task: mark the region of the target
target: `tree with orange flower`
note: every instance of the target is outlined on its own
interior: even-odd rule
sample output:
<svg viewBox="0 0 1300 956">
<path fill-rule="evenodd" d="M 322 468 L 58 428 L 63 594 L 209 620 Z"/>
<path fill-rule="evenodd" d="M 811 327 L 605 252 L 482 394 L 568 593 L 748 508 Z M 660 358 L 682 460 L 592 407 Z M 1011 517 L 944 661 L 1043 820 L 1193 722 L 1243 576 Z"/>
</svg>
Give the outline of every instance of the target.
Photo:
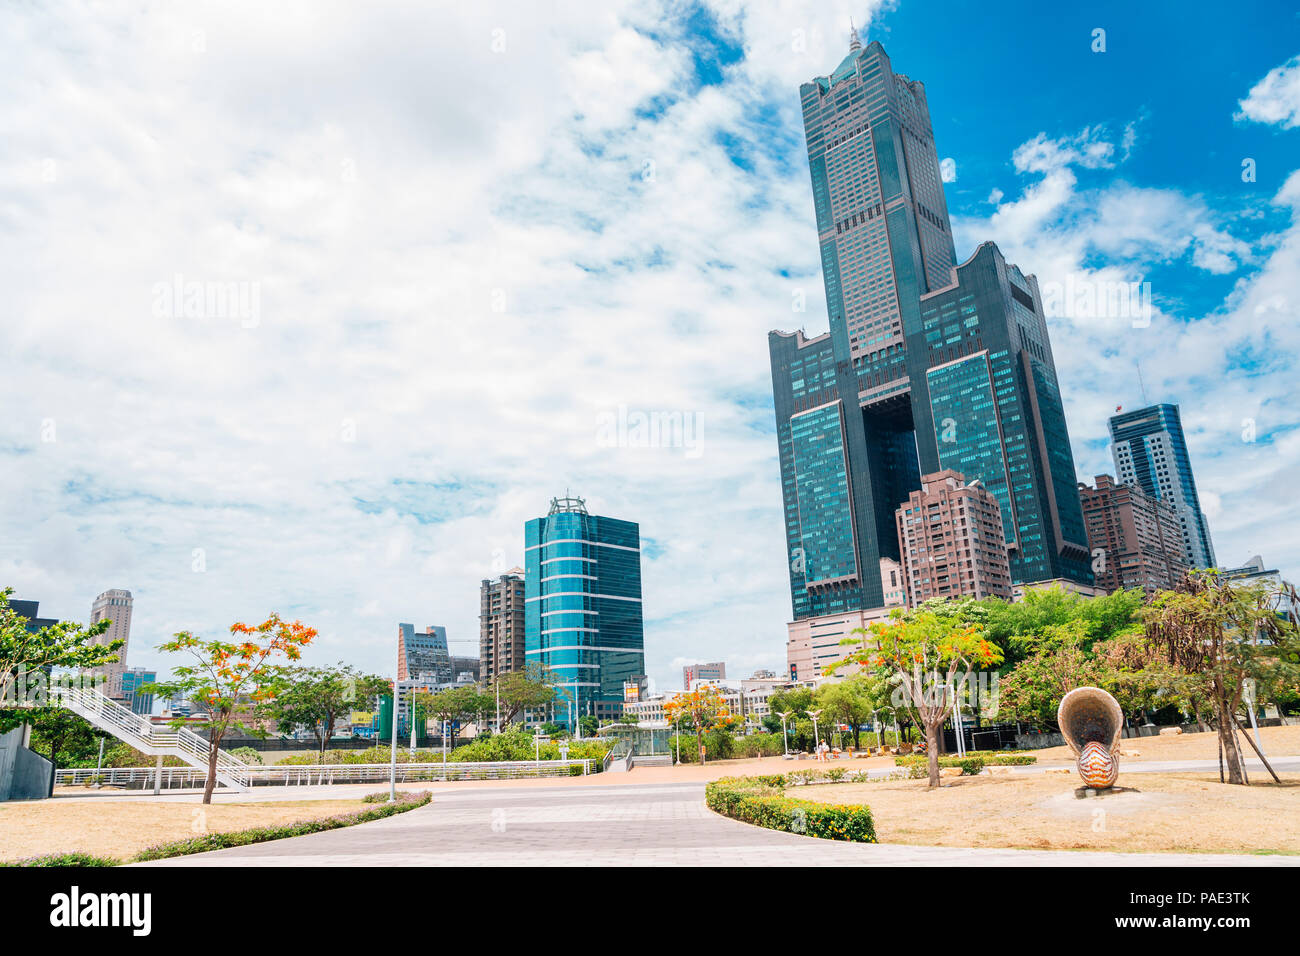
<svg viewBox="0 0 1300 956">
<path fill-rule="evenodd" d="M 255 626 L 237 622 L 229 628 L 233 641 L 200 638 L 189 632 L 178 632 L 172 640 L 159 645 L 159 650 L 173 653 L 188 652 L 196 663 L 173 667 L 171 681 L 154 683 L 148 690 L 171 697 L 182 695 L 206 708 L 209 749 L 207 774 L 202 802 L 209 805 L 216 782 L 216 770 L 221 742 L 231 728 L 239 707 L 254 709 L 273 698 L 281 666 L 277 660 L 298 661 L 301 656 L 301 648 L 311 642 L 318 632 L 298 621 L 287 623 L 273 612 L 265 622 Z"/>
<path fill-rule="evenodd" d="M 703 734 L 709 730 L 732 724 L 735 720 L 725 699 L 715 686 L 708 684 L 700 684 L 693 690 L 681 692 L 664 703 L 665 716 L 670 723 L 676 723 L 679 719 L 694 728 L 697 740 L 697 749 L 702 765 L 705 761 Z"/>
<path fill-rule="evenodd" d="M 982 625 L 928 609 L 920 609 L 907 612 L 896 608 L 888 622 L 874 622 L 866 629 L 856 629 L 854 633 L 862 636 L 842 643 L 859 645 L 845 659 L 825 669 L 826 674 L 851 663 L 885 671 L 897 681 L 900 703 L 915 712 L 926 733 L 930 788 L 939 786 L 939 731 L 954 707 L 956 687 L 964 684 L 974 668 L 995 666 L 1003 660 L 1002 652 L 985 638 Z"/>
</svg>

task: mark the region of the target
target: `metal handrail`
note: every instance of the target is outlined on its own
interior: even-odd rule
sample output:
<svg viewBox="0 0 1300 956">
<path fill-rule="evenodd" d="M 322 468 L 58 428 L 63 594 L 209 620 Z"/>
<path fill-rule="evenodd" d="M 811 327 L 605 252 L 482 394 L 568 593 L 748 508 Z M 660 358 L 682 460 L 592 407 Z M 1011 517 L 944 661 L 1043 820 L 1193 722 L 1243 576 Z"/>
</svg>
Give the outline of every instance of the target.
<svg viewBox="0 0 1300 956">
<path fill-rule="evenodd" d="M 584 775 L 593 772 L 593 760 L 585 758 L 568 760 L 425 763 L 398 763 L 395 770 L 398 782 L 436 781 L 561 776 L 572 776 L 574 766 L 580 766 Z M 388 780 L 392 769 L 388 763 L 376 764 L 334 764 L 247 766 L 249 785 L 324 785 Z M 75 786 L 98 781 L 108 785 L 124 785 L 155 780 L 156 768 L 79 768 L 55 770 L 56 783 L 61 786 Z M 168 767 L 162 769 L 161 786 L 171 787 L 179 777 L 182 786 L 198 786 L 206 777 L 206 770 L 195 767 Z"/>
</svg>

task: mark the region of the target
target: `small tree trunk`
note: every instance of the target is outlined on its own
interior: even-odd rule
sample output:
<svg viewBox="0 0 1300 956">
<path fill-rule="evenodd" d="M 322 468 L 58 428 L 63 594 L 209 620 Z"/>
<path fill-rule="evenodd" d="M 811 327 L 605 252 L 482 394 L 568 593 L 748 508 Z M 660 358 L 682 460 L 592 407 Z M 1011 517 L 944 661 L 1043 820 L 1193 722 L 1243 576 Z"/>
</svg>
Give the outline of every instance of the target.
<svg viewBox="0 0 1300 956">
<path fill-rule="evenodd" d="M 929 776 L 929 788 L 935 788 L 939 786 L 940 777 L 939 770 L 938 737 L 938 727 L 937 723 L 926 724 L 927 755 Z"/>
<path fill-rule="evenodd" d="M 211 740 L 210 746 L 207 772 L 202 800 L 202 804 L 210 804 L 217 780 L 216 772 L 219 750 L 219 740 Z"/>
<path fill-rule="evenodd" d="M 1227 772 L 1227 783 L 1241 785 L 1245 782 L 1243 777 L 1241 757 L 1235 736 L 1231 716 L 1227 713 L 1225 703 L 1221 700 L 1216 701 L 1217 731 L 1224 754 Z"/>
</svg>

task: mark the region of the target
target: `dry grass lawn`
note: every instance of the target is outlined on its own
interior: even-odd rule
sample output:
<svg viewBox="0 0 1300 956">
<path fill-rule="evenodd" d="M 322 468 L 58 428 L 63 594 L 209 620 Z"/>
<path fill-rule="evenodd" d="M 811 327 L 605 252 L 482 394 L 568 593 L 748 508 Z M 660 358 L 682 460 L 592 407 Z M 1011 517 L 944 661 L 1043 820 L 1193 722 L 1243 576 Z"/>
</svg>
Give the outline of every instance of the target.
<svg viewBox="0 0 1300 956">
<path fill-rule="evenodd" d="M 1212 731 L 1203 733 L 1162 735 L 1154 737 L 1130 738 L 1122 740 L 1121 774 L 1124 760 L 1158 761 L 1163 760 L 1217 760 L 1218 735 Z M 1300 755 L 1300 725 L 1279 727 L 1265 727 L 1260 729 L 1265 756 Z M 1040 764 L 1060 761 L 1072 764 L 1074 759 L 1066 746 L 1031 751 L 1037 756 Z M 1246 757 L 1255 758 L 1254 750 L 1238 736 L 1238 743 Z M 1134 752 L 1139 756 L 1127 756 Z"/>
<path fill-rule="evenodd" d="M 69 851 L 125 859 L 150 846 L 207 833 L 225 832 L 322 818 L 365 808 L 360 800 L 212 804 L 134 801 L 129 799 L 107 798 L 81 801 L 54 800 L 0 803 L 0 860 L 8 861 Z"/>
<path fill-rule="evenodd" d="M 1252 775 L 1252 787 L 1219 784 L 1217 773 L 1145 773 L 1124 775 L 1122 765 L 1118 788 L 1104 795 L 1080 799 L 1075 795 L 1079 780 L 1072 771 L 1017 775 L 1007 772 L 944 778 L 938 791 L 928 791 L 925 780 L 809 786 L 789 789 L 787 795 L 830 803 L 865 803 L 872 809 L 880 843 L 941 846 L 1138 851 L 1266 853 L 1300 854 L 1300 773 L 1282 773 L 1280 786 L 1265 775 Z"/>
</svg>

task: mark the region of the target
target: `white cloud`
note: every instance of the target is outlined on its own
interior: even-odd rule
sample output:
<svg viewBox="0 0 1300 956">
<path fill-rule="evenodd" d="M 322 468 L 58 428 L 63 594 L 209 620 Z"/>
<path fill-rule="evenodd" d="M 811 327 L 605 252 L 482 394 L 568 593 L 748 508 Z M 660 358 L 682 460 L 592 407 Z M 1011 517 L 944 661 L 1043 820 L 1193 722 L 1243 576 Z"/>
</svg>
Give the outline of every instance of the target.
<svg viewBox="0 0 1300 956">
<path fill-rule="evenodd" d="M 1300 126 L 1300 56 L 1295 56 L 1279 66 L 1272 69 L 1251 89 L 1246 97 L 1239 101 L 1239 110 L 1233 119 L 1280 125 L 1284 129 L 1291 129 Z"/>
<path fill-rule="evenodd" d="M 137 596 L 130 663 L 163 664 L 151 648 L 181 627 L 211 633 L 277 609 L 322 630 L 312 657 L 390 671 L 396 622 L 445 624 L 458 654 L 477 647 L 478 580 L 521 561 L 523 524 L 566 488 L 586 496 L 593 510 L 642 523 L 649 668 L 668 687 L 680 681 L 669 662 L 698 650 L 781 669 L 789 607 L 765 332 L 809 321 L 791 310 L 792 291 L 803 288 L 815 323 L 824 311 L 806 173 L 788 170 L 802 137 L 790 83 L 811 78 L 847 46 L 843 12 L 811 3 L 713 7 L 721 28 L 750 52 L 716 87 L 698 88 L 675 5 L 444 6 L 244 3 L 139 6 L 78 17 L 75 7 L 2 11 L 5 150 L 0 165 L 0 272 L 11 317 L 0 373 L 4 407 L 0 577 L 59 617 L 84 619 L 98 590 L 124 585 Z M 704 442 L 697 458 L 680 449 L 606 448 L 596 439 L 598 415 L 619 406 L 697 414 Z M 153 287 L 178 275 L 197 282 L 255 284 L 261 301 L 259 322 L 154 317 Z M 758 112 L 779 109 L 777 138 Z M 41 442 L 44 420 L 56 422 L 57 441 Z M 190 570 L 200 548 L 207 570 Z"/>
</svg>

